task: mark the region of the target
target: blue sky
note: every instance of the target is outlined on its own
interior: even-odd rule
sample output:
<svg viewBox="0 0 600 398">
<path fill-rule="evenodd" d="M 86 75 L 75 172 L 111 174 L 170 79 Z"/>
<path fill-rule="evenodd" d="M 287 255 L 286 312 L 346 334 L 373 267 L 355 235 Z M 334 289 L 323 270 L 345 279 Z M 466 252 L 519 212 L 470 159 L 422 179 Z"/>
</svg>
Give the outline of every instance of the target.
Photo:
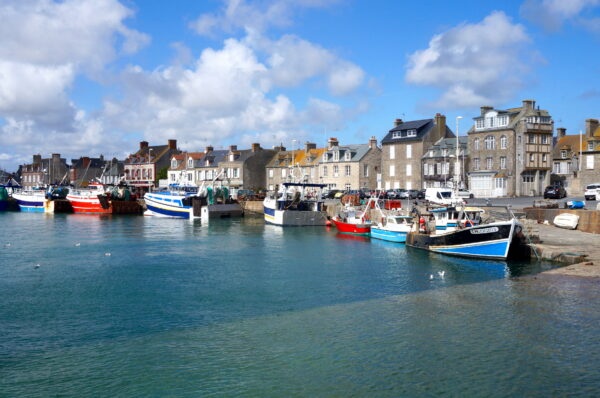
<svg viewBox="0 0 600 398">
<path fill-rule="evenodd" d="M 308 140 L 323 144 L 327 136 L 335 136 L 345 143 L 365 143 L 372 134 L 381 140 L 397 117 L 406 120 L 428 118 L 441 111 L 453 130 L 457 115 L 464 115 L 460 130 L 465 133 L 482 104 L 501 108 L 519 106 L 522 100 L 531 98 L 553 115 L 556 127 L 565 126 L 571 134 L 584 127 L 585 118 L 599 118 L 600 88 L 600 0 L 438 1 L 431 2 L 335 0 L 226 0 L 151 2 L 128 0 L 53 1 L 49 0 L 5 0 L 0 5 L 0 33 L 4 39 L 0 43 L 0 167 L 12 170 L 36 153 L 59 152 L 68 157 L 101 154 L 121 157 L 135 150 L 141 138 L 157 145 L 175 137 L 182 149 L 199 150 L 208 144 L 248 146 L 253 141 L 268 147 L 281 142 L 289 147 Z"/>
</svg>

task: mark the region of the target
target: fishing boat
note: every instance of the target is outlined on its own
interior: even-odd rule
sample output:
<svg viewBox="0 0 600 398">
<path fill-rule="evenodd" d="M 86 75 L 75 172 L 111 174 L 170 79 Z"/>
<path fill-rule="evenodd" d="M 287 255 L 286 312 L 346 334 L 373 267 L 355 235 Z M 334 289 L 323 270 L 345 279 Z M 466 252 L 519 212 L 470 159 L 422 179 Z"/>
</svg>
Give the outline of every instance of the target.
<svg viewBox="0 0 600 398">
<path fill-rule="evenodd" d="M 7 188 L 4 186 L 0 185 L 0 211 L 6 211 L 8 208 L 9 198 L 9 194 Z"/>
<path fill-rule="evenodd" d="M 506 221 L 482 223 L 470 219 L 464 209 L 449 208 L 432 212 L 437 222 L 427 224 L 420 215 L 419 230 L 408 232 L 406 240 L 406 245 L 411 247 L 428 250 L 434 252 L 457 256 L 501 260 L 522 255 L 527 251 L 523 239 L 522 226 L 507 208 L 510 218 Z M 459 221 L 456 226 L 444 229 L 438 229 L 438 224 L 446 220 L 451 220 L 455 218 Z"/>
<path fill-rule="evenodd" d="M 66 187 L 57 186 L 59 187 L 49 187 L 48 189 L 40 188 L 29 190 L 13 191 L 12 197 L 17 201 L 20 211 L 27 212 L 53 212 L 53 200 L 58 199 L 64 199 L 67 195 L 69 191 Z"/>
<path fill-rule="evenodd" d="M 145 215 L 162 217 L 181 218 L 191 218 L 193 209 L 192 202 L 193 198 L 198 195 L 198 188 L 194 186 L 174 185 L 170 185 L 169 190 L 154 192 L 149 192 L 144 195 L 144 199 L 147 209 Z"/>
<path fill-rule="evenodd" d="M 371 207 L 368 203 L 364 209 L 358 209 L 351 205 L 346 204 L 339 214 L 331 219 L 331 220 L 337 229 L 339 233 L 345 234 L 369 236 L 371 231 L 372 222 L 368 218 L 367 212 Z"/>
<path fill-rule="evenodd" d="M 414 219 L 412 216 L 400 215 L 395 215 L 391 214 L 383 217 L 382 222 L 375 225 L 371 226 L 370 234 L 371 238 L 379 239 L 392 242 L 401 243 L 405 243 L 407 234 L 414 229 Z"/>
<path fill-rule="evenodd" d="M 270 192 L 263 202 L 264 216 L 265 222 L 276 225 L 285 226 L 325 226 L 327 221 L 326 213 L 324 211 L 324 203 L 321 199 L 321 192 L 326 185 L 322 184 L 295 182 L 286 182 L 282 184 L 279 192 Z"/>
<path fill-rule="evenodd" d="M 71 191 L 66 195 L 66 199 L 70 202 L 74 213 L 99 214 L 113 214 L 114 210 L 113 206 L 114 202 L 128 202 L 135 203 L 135 198 L 130 193 L 127 187 L 123 185 L 115 186 L 106 185 L 95 182 L 88 184 L 87 187 Z M 120 211 L 124 213 L 137 213 L 140 205 L 136 205 L 127 211 Z"/>
</svg>

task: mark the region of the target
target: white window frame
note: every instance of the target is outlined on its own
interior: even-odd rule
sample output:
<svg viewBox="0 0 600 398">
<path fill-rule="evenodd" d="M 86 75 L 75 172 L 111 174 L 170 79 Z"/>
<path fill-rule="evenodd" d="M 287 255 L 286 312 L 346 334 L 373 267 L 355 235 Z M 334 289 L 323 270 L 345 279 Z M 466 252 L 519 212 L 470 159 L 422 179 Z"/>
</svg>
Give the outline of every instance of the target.
<svg viewBox="0 0 600 398">
<path fill-rule="evenodd" d="M 500 169 L 504 169 L 508 168 L 506 166 L 507 158 L 505 156 L 501 156 L 503 157 L 500 157 Z"/>
<path fill-rule="evenodd" d="M 589 171 L 590 170 L 594 169 L 594 155 L 586 155 L 586 167 Z"/>
<path fill-rule="evenodd" d="M 392 138 L 395 139 L 401 138 L 401 134 L 400 131 L 394 131 L 392 134 Z"/>
<path fill-rule="evenodd" d="M 322 162 L 327 162 L 328 158 L 328 154 L 326 151 L 324 154 L 323 152 L 322 158 Z"/>
<path fill-rule="evenodd" d="M 351 176 L 351 167 L 350 165 L 346 165 L 345 168 L 345 176 Z"/>
<path fill-rule="evenodd" d="M 350 151 L 346 151 L 344 157 L 344 158 L 346 161 L 350 161 L 352 156 L 352 155 Z"/>
<path fill-rule="evenodd" d="M 503 149 L 507 149 L 507 137 L 506 135 L 502 135 L 500 138 L 500 148 Z"/>
<path fill-rule="evenodd" d="M 334 151 L 333 154 L 333 161 L 337 161 L 335 162 L 339 161 L 339 151 Z"/>
<path fill-rule="evenodd" d="M 364 164 L 363 167 L 363 173 L 364 177 L 368 177 L 369 175 L 369 169 L 368 164 Z"/>
<path fill-rule="evenodd" d="M 395 165 L 390 165 L 389 168 L 389 176 L 391 177 L 395 177 Z"/>
<path fill-rule="evenodd" d="M 390 145 L 389 150 L 389 152 L 390 160 L 394 160 L 395 158 L 395 147 L 394 145 Z"/>
<path fill-rule="evenodd" d="M 406 176 L 412 176 L 412 166 L 411 164 L 407 164 L 406 167 Z"/>
<path fill-rule="evenodd" d="M 410 144 L 406 145 L 406 155 L 407 159 L 413 158 L 412 157 L 412 146 L 413 145 Z"/>
<path fill-rule="evenodd" d="M 339 167 L 338 165 L 334 165 L 333 168 L 333 177 L 339 177 Z"/>
<path fill-rule="evenodd" d="M 269 169 L 268 174 L 269 178 L 273 178 L 274 174 L 273 169 Z"/>
<path fill-rule="evenodd" d="M 479 138 L 475 138 L 473 142 L 474 144 L 474 150 L 479 150 L 480 140 Z"/>
<path fill-rule="evenodd" d="M 410 129 L 408 130 L 407 131 L 407 137 L 416 137 L 417 135 L 417 130 L 415 129 Z"/>
</svg>

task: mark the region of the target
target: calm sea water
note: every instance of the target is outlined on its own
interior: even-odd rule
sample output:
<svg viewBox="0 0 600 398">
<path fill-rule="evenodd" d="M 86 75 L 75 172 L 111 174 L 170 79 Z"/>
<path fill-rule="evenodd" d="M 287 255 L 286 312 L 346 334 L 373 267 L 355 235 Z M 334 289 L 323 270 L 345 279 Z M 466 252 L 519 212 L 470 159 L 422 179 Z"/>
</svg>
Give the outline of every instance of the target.
<svg viewBox="0 0 600 398">
<path fill-rule="evenodd" d="M 322 228 L 283 228 L 265 225 L 260 218 L 218 221 L 206 226 L 196 222 L 145 217 L 111 217 L 1 213 L 0 222 L 0 397 L 97 396 L 245 396 L 249 397 L 314 396 L 458 396 L 463 397 L 566 396 L 600 396 L 600 290 L 595 282 L 561 278 L 512 278 L 550 267 L 545 264 L 506 264 L 445 257 L 382 242 L 348 238 Z"/>
</svg>

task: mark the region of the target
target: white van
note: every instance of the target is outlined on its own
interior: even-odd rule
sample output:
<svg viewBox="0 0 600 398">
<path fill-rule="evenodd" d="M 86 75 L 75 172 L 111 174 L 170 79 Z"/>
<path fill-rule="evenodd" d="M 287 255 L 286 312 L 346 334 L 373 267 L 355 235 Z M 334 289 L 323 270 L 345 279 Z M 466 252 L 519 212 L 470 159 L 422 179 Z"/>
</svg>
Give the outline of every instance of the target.
<svg viewBox="0 0 600 398">
<path fill-rule="evenodd" d="M 452 205 L 456 204 L 463 203 L 463 199 L 455 195 L 452 189 L 446 188 L 427 188 L 425 191 L 425 200 L 434 203 L 444 205 Z"/>
<path fill-rule="evenodd" d="M 588 185 L 587 184 L 586 189 L 584 195 L 586 200 L 598 200 L 600 197 L 600 183 L 596 183 Z"/>
</svg>

